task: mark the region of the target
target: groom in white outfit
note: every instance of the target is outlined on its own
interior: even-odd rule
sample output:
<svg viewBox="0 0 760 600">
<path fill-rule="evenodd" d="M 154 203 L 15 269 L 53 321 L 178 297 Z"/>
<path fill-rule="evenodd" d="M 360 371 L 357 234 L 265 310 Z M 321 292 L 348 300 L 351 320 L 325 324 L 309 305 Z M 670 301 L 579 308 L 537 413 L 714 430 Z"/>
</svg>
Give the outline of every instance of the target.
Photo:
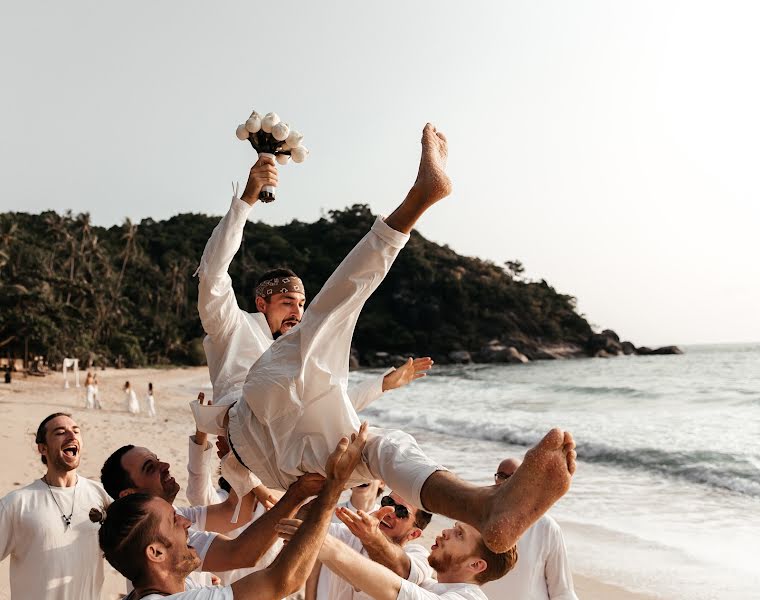
<svg viewBox="0 0 760 600">
<path fill-rule="evenodd" d="M 383 280 L 417 220 L 431 205 L 450 194 L 451 184 L 445 172 L 447 149 L 446 138 L 428 123 L 423 132 L 421 161 L 417 179 L 403 203 L 385 220 L 378 218 L 369 232 L 345 258 L 304 313 L 302 321 L 272 343 L 251 368 L 242 387 L 243 401 L 219 380 L 221 397 L 215 396 L 215 407 L 195 407 L 199 429 L 226 435 L 236 458 L 269 487 L 286 489 L 304 472 L 324 473 L 324 464 L 334 445 L 349 431 L 358 431 L 360 422 L 347 390 L 349 351 L 354 328 L 363 304 Z M 495 552 L 504 552 L 513 546 L 519 535 L 568 490 L 575 463 L 574 443 L 571 434 L 554 429 L 526 455 L 526 462 L 506 486 L 476 487 L 463 481 L 423 454 L 413 437 L 403 432 L 371 428 L 361 462 L 347 484 L 353 486 L 379 478 L 417 507 L 469 523 L 482 532 L 485 543 Z M 222 372 L 209 356 L 212 379 Z M 207 266 L 202 260 L 200 274 L 202 287 Z M 242 358 L 241 347 L 226 350 Z M 249 321 L 238 326 L 252 326 Z"/>
</svg>

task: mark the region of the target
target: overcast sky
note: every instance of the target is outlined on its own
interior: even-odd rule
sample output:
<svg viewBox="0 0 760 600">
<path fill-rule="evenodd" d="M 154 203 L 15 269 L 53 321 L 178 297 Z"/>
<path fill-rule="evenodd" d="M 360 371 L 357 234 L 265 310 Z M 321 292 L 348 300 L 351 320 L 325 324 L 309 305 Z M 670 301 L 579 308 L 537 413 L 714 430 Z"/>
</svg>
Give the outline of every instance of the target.
<svg viewBox="0 0 760 600">
<path fill-rule="evenodd" d="M 448 135 L 454 194 L 420 221 L 422 235 L 462 253 L 495 261 L 522 260 L 529 278 L 542 279 L 578 298 L 579 308 L 596 327 L 610 328 L 639 345 L 760 340 L 760 179 L 759 3 L 722 1 L 426 2 L 182 2 L 4 2 L 0 7 L 0 52 L 2 56 L 0 210 L 89 212 L 99 225 L 192 212 L 222 215 L 228 207 L 233 179 L 243 182 L 256 154 L 234 135 L 235 128 L 253 110 L 274 111 L 304 133 L 311 155 L 306 163 L 282 167 L 277 202 L 255 207 L 251 218 L 273 224 L 317 219 L 323 211 L 361 202 L 386 215 L 401 200 L 415 175 L 421 127 L 430 120 Z"/>
</svg>

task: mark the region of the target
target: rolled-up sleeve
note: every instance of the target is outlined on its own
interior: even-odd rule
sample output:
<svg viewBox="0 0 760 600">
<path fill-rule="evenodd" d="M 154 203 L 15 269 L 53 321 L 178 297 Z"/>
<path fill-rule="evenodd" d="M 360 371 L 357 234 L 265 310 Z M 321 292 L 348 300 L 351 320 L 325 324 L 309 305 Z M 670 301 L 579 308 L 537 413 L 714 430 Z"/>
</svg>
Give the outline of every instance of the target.
<svg viewBox="0 0 760 600">
<path fill-rule="evenodd" d="M 207 441 L 205 447 L 201 446 L 194 441 L 193 436 L 190 436 L 188 446 L 188 481 L 186 489 L 186 496 L 189 502 L 194 505 L 209 505 L 218 503 L 224 500 L 218 494 L 213 481 L 213 474 L 216 455 L 213 445 Z"/>
</svg>

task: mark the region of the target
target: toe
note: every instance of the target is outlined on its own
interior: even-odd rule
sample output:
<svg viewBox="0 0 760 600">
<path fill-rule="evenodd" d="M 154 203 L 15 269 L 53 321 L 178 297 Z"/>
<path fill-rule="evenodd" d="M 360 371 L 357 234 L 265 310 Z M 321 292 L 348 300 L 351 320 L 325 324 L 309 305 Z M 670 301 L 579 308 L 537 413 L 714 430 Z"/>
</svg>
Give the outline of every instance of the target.
<svg viewBox="0 0 760 600">
<path fill-rule="evenodd" d="M 546 434 L 538 445 L 546 449 L 557 449 L 563 446 L 564 442 L 564 432 L 558 428 L 553 428 Z"/>
</svg>

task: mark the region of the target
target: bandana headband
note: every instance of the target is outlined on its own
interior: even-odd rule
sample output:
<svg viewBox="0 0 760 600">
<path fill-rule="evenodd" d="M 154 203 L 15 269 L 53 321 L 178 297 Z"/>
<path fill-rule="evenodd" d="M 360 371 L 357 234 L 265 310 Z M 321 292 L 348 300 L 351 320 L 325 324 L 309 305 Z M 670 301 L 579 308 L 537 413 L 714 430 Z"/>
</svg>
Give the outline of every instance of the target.
<svg viewBox="0 0 760 600">
<path fill-rule="evenodd" d="M 295 292 L 305 294 L 304 286 L 300 278 L 296 276 L 289 276 L 285 277 L 279 277 L 263 281 L 256 288 L 255 293 L 256 297 L 270 297 L 275 294 L 282 293 Z"/>
</svg>

